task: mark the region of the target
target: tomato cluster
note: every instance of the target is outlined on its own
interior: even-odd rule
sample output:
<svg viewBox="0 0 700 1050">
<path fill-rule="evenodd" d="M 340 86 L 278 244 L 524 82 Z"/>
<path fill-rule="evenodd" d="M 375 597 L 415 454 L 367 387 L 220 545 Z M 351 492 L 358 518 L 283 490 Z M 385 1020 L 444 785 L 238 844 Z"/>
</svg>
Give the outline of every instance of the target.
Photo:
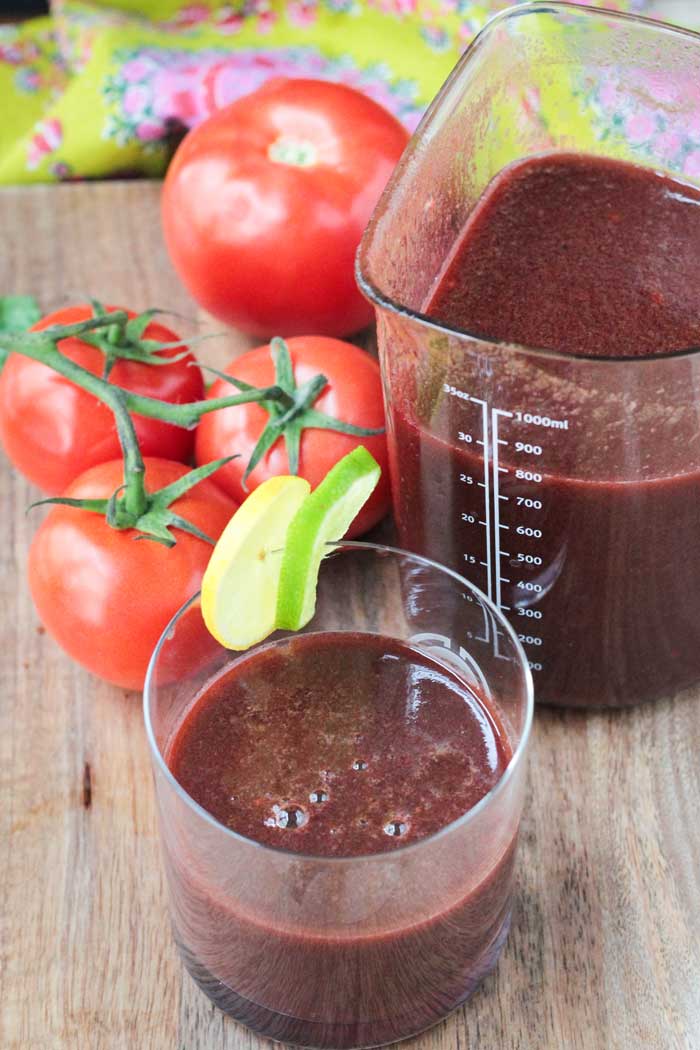
<svg viewBox="0 0 700 1050">
<path fill-rule="evenodd" d="M 365 351 L 335 338 L 368 325 L 372 314 L 354 282 L 354 257 L 363 229 L 409 137 L 397 120 L 369 98 L 347 87 L 318 81 L 277 79 L 224 109 L 186 136 L 171 165 L 163 189 L 163 230 L 173 263 L 195 298 L 215 315 L 254 334 L 291 336 L 287 344 L 278 338 L 234 360 L 206 395 L 196 359 L 175 333 L 158 322 L 153 311 L 140 315 L 93 303 L 57 311 L 29 329 L 44 336 L 16 342 L 0 378 L 0 441 L 17 469 L 56 501 L 34 538 L 29 559 L 29 587 L 46 628 L 74 659 L 104 679 L 128 688 L 141 687 L 150 655 L 168 620 L 198 587 L 212 547 L 239 503 L 268 476 L 298 473 L 315 487 L 334 464 L 361 442 L 382 467 L 382 480 L 347 534 L 360 535 L 386 514 L 389 505 L 388 470 L 380 376 L 377 362 Z"/>
<path fill-rule="evenodd" d="M 123 487 L 124 467 L 114 415 L 99 400 L 44 363 L 13 352 L 0 375 L 0 439 L 15 467 L 44 491 L 67 501 L 52 508 L 33 540 L 29 561 L 29 584 L 35 604 L 46 629 L 76 661 L 107 681 L 135 690 L 142 685 L 150 655 L 166 623 L 199 586 L 212 546 L 199 536 L 175 528 L 176 541 L 172 548 L 137 538 L 136 531 L 112 529 L 104 515 L 71 505 L 71 501 L 106 501 Z M 145 483 L 149 492 L 159 491 L 187 475 L 191 457 L 200 465 L 231 456 L 236 457 L 173 501 L 168 509 L 215 542 L 239 503 L 267 477 L 291 471 L 282 430 L 244 481 L 244 472 L 269 417 L 260 403 L 252 402 L 203 413 L 195 432 L 134 413 L 133 426 L 145 458 Z M 378 430 L 384 425 L 379 367 L 366 350 L 326 337 L 290 338 L 287 353 L 299 389 L 322 372 L 327 380 L 312 409 L 350 427 Z M 382 466 L 383 476 L 377 491 L 352 525 L 349 535 L 361 534 L 384 516 L 389 504 L 386 443 L 382 432 L 361 437 L 309 426 L 301 430 L 297 469 L 314 487 L 334 463 L 359 442 L 365 444 Z M 108 379 L 119 388 L 174 405 L 198 402 L 205 392 L 194 355 L 181 346 L 160 351 L 164 364 L 117 359 Z M 238 392 L 233 384 L 264 388 L 274 386 L 275 366 L 269 346 L 261 346 L 236 359 L 210 389 L 202 405 Z M 83 338 L 71 337 L 57 342 L 62 355 L 94 376 L 103 371 L 104 353 Z M 37 331 L 90 318 L 93 308 L 83 305 L 50 314 L 33 327 Z M 177 334 L 153 322 L 142 332 L 145 339 L 178 344 Z"/>
</svg>

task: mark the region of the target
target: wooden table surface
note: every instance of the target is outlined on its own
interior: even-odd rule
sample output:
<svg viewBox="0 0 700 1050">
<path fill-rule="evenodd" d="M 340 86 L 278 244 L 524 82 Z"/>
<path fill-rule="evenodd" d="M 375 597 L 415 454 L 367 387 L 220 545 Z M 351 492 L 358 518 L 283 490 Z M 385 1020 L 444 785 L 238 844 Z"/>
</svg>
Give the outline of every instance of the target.
<svg viewBox="0 0 700 1050">
<path fill-rule="evenodd" d="M 27 549 L 41 512 L 24 513 L 36 492 L 1 462 L 0 501 L 3 535 L 0 556 L 0 1045 L 3 1050 L 257 1050 L 270 1045 L 217 1012 L 183 972 L 171 943 L 148 756 L 139 697 L 102 684 L 74 665 L 40 629 L 24 579 Z M 700 691 L 626 713 L 566 714 L 540 710 L 536 717 L 513 928 L 497 971 L 464 1009 L 405 1046 L 420 1050 L 700 1050 Z M 140 308 L 157 304 L 196 317 L 196 310 L 169 267 L 158 229 L 158 185 L 134 182 L 0 191 L 1 292 L 35 292 L 45 308 L 87 295 Z M 203 355 L 220 362 L 247 342 L 234 336 L 204 344 Z"/>
</svg>

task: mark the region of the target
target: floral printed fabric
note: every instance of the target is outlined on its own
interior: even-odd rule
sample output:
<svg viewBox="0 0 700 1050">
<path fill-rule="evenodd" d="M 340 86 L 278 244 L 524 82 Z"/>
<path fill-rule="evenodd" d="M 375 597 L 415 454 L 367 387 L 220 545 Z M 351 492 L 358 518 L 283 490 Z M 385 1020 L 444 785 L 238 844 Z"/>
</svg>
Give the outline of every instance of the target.
<svg viewBox="0 0 700 1050">
<path fill-rule="evenodd" d="M 157 175 L 163 173 L 177 137 L 220 107 L 253 90 L 271 76 L 309 76 L 347 83 L 369 94 L 412 129 L 468 42 L 489 16 L 513 0 L 235 0 L 226 4 L 211 0 L 111 0 L 110 6 L 100 0 L 55 0 L 51 16 L 0 29 L 0 93 L 5 105 L 0 130 L 0 184 L 127 174 Z M 604 130 L 610 121 L 632 119 L 615 111 L 614 85 L 583 86 Z M 691 171 L 700 161 L 700 127 L 683 136 L 674 148 L 685 151 Z M 632 134 L 664 135 L 664 129 L 649 126 L 650 115 L 636 114 Z M 644 0 L 607 0 L 603 7 L 640 7 Z"/>
</svg>

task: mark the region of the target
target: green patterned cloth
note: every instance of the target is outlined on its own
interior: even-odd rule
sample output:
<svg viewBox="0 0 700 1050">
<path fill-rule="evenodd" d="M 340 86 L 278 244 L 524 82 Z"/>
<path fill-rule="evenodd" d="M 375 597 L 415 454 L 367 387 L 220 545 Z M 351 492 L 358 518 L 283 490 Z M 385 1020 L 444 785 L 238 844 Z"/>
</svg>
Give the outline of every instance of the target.
<svg viewBox="0 0 700 1050">
<path fill-rule="evenodd" d="M 374 97 L 412 129 L 466 45 L 490 14 L 509 5 L 507 0 L 239 0 L 224 4 L 211 0 L 111 0 L 111 4 L 56 0 L 51 16 L 0 28 L 0 92 L 5 108 L 0 127 L 0 185 L 125 174 L 160 175 L 165 169 L 176 137 L 223 105 L 254 89 L 271 76 L 311 76 L 351 84 Z M 639 7 L 643 0 L 607 0 L 603 7 Z"/>
</svg>

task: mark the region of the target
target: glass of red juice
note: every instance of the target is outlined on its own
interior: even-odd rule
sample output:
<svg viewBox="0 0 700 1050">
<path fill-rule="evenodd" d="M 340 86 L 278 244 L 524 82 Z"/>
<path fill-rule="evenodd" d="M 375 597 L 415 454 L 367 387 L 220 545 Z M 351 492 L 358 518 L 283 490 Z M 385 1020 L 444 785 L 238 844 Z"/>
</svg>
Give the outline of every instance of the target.
<svg viewBox="0 0 700 1050">
<path fill-rule="evenodd" d="M 492 20 L 468 49 L 417 130 L 373 216 L 358 254 L 358 282 L 375 305 L 387 411 L 394 506 L 401 544 L 461 572 L 482 589 L 511 621 L 527 654 L 539 702 L 584 707 L 623 706 L 674 694 L 700 680 L 700 108 L 700 36 L 644 19 L 560 3 L 539 3 L 511 9 Z"/>
<path fill-rule="evenodd" d="M 336 544 L 322 563 L 315 616 L 302 632 L 282 632 L 240 654 L 222 648 L 204 629 L 197 595 L 170 622 L 152 658 L 145 686 L 145 718 L 152 756 L 174 935 L 185 968 L 220 1009 L 266 1037 L 307 1047 L 365 1047 L 391 1042 L 424 1030 L 465 1001 L 495 965 L 511 922 L 516 844 L 523 802 L 525 762 L 533 705 L 531 674 L 515 632 L 486 596 L 453 572 L 419 556 L 367 543 Z"/>
</svg>

